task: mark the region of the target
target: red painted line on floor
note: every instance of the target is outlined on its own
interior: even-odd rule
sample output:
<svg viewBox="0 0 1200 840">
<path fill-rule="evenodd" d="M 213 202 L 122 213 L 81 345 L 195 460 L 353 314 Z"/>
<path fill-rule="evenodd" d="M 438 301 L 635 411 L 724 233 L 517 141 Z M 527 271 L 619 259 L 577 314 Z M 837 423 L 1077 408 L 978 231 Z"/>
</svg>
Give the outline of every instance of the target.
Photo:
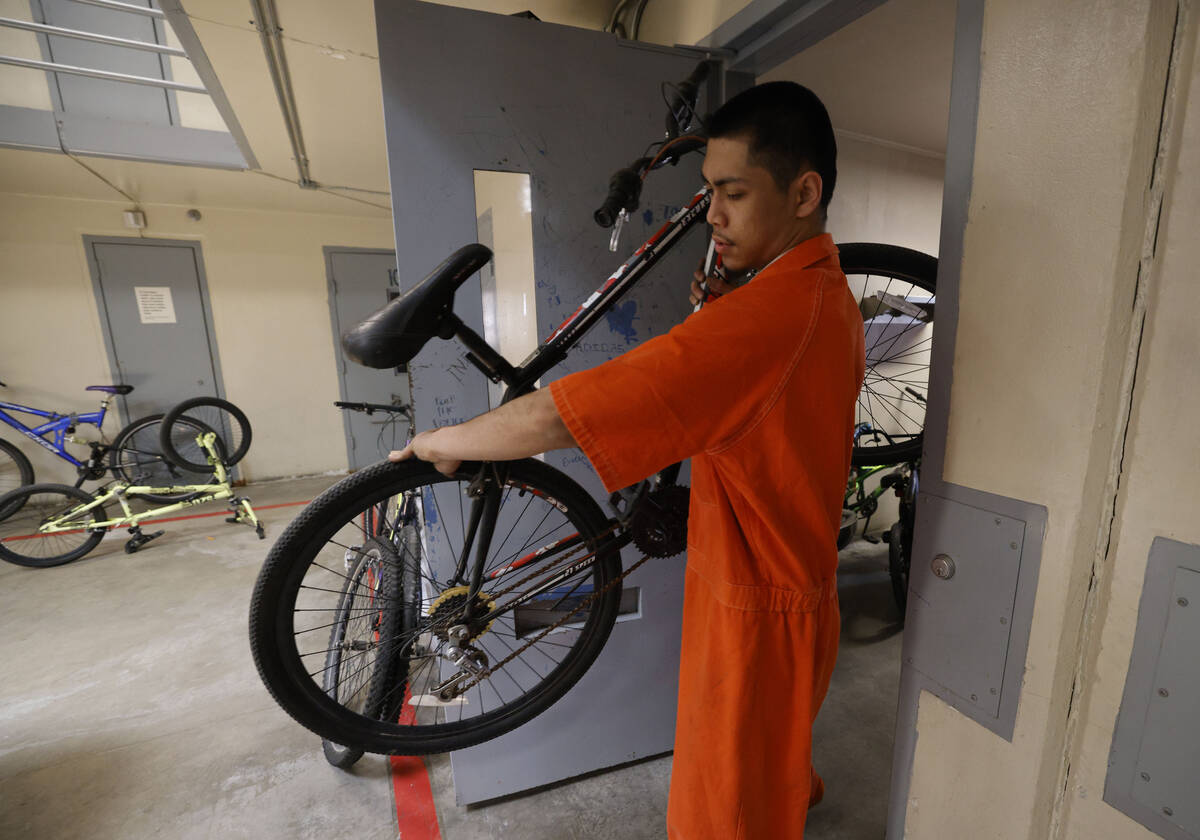
<svg viewBox="0 0 1200 840">
<path fill-rule="evenodd" d="M 442 840 L 428 773 L 423 759 L 418 756 L 390 756 L 390 768 L 400 840 Z M 409 701 L 409 693 L 406 687 L 405 699 L 398 723 L 415 724 L 415 713 Z"/>
<path fill-rule="evenodd" d="M 151 519 L 142 520 L 143 523 L 153 523 L 178 521 L 210 517 L 219 516 L 229 516 L 231 512 L 226 510 L 201 514 L 182 516 Z M 273 509 L 307 504 L 312 500 L 308 500 L 263 506 L 253 506 L 255 511 Z"/>
<path fill-rule="evenodd" d="M 230 510 L 200 514 L 142 520 L 143 523 L 152 523 L 169 522 L 230 515 Z M 6 541 L 49 537 L 70 534 L 81 533 L 83 529 L 69 531 L 62 531 L 49 534 L 35 534 L 19 535 L 7 538 Z M 255 506 L 255 511 L 265 510 L 309 504 L 309 500 L 262 506 Z M 119 528 L 124 526 L 115 526 Z"/>
</svg>

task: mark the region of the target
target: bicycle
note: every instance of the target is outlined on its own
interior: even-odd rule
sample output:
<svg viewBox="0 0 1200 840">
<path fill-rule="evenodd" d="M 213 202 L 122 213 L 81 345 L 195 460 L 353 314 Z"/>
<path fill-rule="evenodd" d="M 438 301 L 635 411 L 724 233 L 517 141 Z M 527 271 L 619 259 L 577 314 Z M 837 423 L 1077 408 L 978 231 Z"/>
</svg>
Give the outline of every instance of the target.
<svg viewBox="0 0 1200 840">
<path fill-rule="evenodd" d="M 79 559 L 94 549 L 108 531 L 127 525 L 131 537 L 125 542 L 125 553 L 133 553 L 165 532 L 143 533 L 140 526 L 145 521 L 211 501 L 228 499 L 233 515 L 225 521 L 250 525 L 261 540 L 266 534 L 247 498 L 234 496 L 228 469 L 244 456 L 250 439 L 250 426 L 243 413 L 225 400 L 204 397 L 183 402 L 167 413 L 162 420 L 161 438 L 166 456 L 180 469 L 196 470 L 198 458 L 179 438 L 194 432 L 193 446 L 205 455 L 205 468 L 210 471 L 216 483 L 164 486 L 134 485 L 119 479 L 91 494 L 74 485 L 36 484 L 21 487 L 0 497 L 0 508 L 14 508 L 14 512 L 0 522 L 0 560 L 31 567 L 52 567 Z M 129 497 L 149 499 L 185 496 L 185 500 L 134 513 L 128 502 Z M 217 435 L 212 426 L 234 428 L 236 444 Z M 104 506 L 113 500 L 121 507 L 121 515 L 109 518 Z M 217 416 L 221 422 L 205 423 L 193 416 L 207 412 Z"/>
<path fill-rule="evenodd" d="M 129 394 L 135 389 L 128 385 L 91 385 L 84 390 L 105 393 L 98 411 L 82 413 L 61 413 L 0 400 L 0 420 L 75 467 L 78 473 L 76 489 L 86 481 L 103 479 L 111 471 L 115 476 L 132 484 L 192 483 L 203 475 L 212 476 L 206 465 L 196 474 L 183 470 L 163 458 L 159 445 L 163 414 L 154 414 L 135 420 L 119 430 L 111 445 L 101 440 L 81 440 L 74 436 L 80 425 L 93 425 L 103 435 L 102 426 L 112 400 L 117 396 Z M 28 458 L 13 444 L 0 439 L 0 496 L 21 486 L 34 484 L 34 470 Z M 28 426 L 8 413 L 13 411 L 46 419 L 40 425 Z M 86 460 L 79 460 L 66 449 L 66 444 L 81 444 L 90 447 Z M 177 429 L 190 441 L 200 429 L 187 429 L 185 421 Z M 15 508 L 0 507 L 0 520 L 15 512 Z M 186 496 L 172 497 L 168 500 L 181 501 Z"/>
<path fill-rule="evenodd" d="M 906 614 L 907 596 L 914 532 L 916 499 L 919 492 L 919 461 L 910 464 L 892 485 L 899 500 L 899 518 L 882 537 L 889 547 L 889 573 L 894 597 L 899 609 L 902 623 Z"/>
<path fill-rule="evenodd" d="M 676 484 L 679 464 L 609 497 L 610 517 L 574 479 L 534 458 L 500 463 L 464 462 L 451 477 L 420 461 L 381 462 L 357 472 L 325 491 L 289 525 L 269 553 L 253 589 L 249 631 L 256 667 L 271 695 L 294 720 L 329 741 L 363 751 L 415 755 L 463 748 L 495 737 L 528 721 L 562 697 L 586 671 L 608 638 L 618 611 L 622 581 L 651 557 L 671 557 L 686 548 L 688 489 Z M 342 337 L 346 355 L 370 367 L 389 368 L 409 362 L 429 340 L 457 338 L 467 349 L 466 359 L 491 380 L 506 385 L 505 402 L 526 393 L 704 216 L 712 197 L 705 186 L 520 364 L 514 366 L 453 313 L 454 292 L 492 256 L 482 244 L 462 247 L 415 286 Z M 911 341 L 900 341 L 919 318 L 903 311 L 932 303 L 935 259 L 906 249 L 858 244 L 841 247 L 845 270 L 866 276 L 859 297 L 879 325 L 867 363 L 875 367 L 865 414 L 874 410 L 885 381 L 904 398 L 903 386 L 920 387 Z M 668 138 L 614 178 L 595 220 L 607 226 L 637 207 L 643 177 L 704 144 L 677 115 Z M 893 420 L 892 437 L 855 443 L 855 458 L 874 459 L 876 451 L 919 453 L 920 435 L 910 415 L 895 416 L 882 410 L 880 426 Z M 364 611 L 372 618 L 354 647 L 336 636 L 356 613 L 345 601 L 367 556 L 379 570 Z M 619 551 L 632 543 L 643 556 L 623 570 Z M 672 105 L 672 114 L 694 113 L 694 97 L 686 109 Z M 340 650 L 335 676 L 329 657 Z"/>
<path fill-rule="evenodd" d="M 377 667 L 389 669 L 375 679 L 376 663 L 373 654 L 377 654 L 379 640 L 395 634 L 399 630 L 390 623 L 407 618 L 408 628 L 414 628 L 419 607 L 416 603 L 407 611 L 385 611 L 383 607 L 388 591 L 396 587 L 387 575 L 397 574 L 397 564 L 387 561 L 399 549 L 415 557 L 420 545 L 412 541 L 416 532 L 417 503 L 410 496 L 396 499 L 386 499 L 362 514 L 362 532 L 370 535 L 361 552 L 346 552 L 344 562 L 346 576 L 331 626 L 323 676 L 323 687 L 330 697 L 372 719 L 396 719 L 403 710 L 403 696 L 387 697 L 382 688 L 400 678 L 397 669 L 407 663 L 396 658 Z M 407 406 L 338 401 L 333 405 L 344 410 L 360 411 L 370 416 L 380 411 L 387 415 L 385 426 L 394 423 L 398 415 L 409 419 L 408 438 L 413 435 L 412 414 Z M 362 757 L 363 751 L 322 738 L 322 749 L 327 761 L 339 769 L 348 769 Z M 414 579 L 407 583 L 408 591 L 415 591 L 419 583 Z M 412 571 L 414 563 L 398 564 L 400 569 Z M 361 653 L 366 662 L 354 662 L 355 654 Z M 389 516 L 389 507 L 393 504 L 396 510 Z M 399 590 L 404 591 L 405 583 L 401 580 Z"/>
</svg>

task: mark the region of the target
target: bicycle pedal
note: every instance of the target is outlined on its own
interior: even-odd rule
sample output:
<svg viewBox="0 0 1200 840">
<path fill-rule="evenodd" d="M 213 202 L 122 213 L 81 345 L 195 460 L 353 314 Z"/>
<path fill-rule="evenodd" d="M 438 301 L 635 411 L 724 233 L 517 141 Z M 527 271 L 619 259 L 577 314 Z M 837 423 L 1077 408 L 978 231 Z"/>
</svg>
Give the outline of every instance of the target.
<svg viewBox="0 0 1200 840">
<path fill-rule="evenodd" d="M 125 552 L 131 554 L 139 550 L 143 545 L 156 538 L 163 535 L 166 532 L 161 530 L 150 534 L 135 533 L 133 537 L 126 541 L 124 548 Z"/>
</svg>

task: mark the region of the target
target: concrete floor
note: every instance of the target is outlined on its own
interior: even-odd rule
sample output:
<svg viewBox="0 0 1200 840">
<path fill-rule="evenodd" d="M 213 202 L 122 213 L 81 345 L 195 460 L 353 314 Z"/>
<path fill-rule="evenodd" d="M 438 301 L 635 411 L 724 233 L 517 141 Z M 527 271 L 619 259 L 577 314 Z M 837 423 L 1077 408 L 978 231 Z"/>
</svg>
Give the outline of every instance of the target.
<svg viewBox="0 0 1200 840">
<path fill-rule="evenodd" d="M 275 505 L 310 499 L 337 477 L 264 483 L 247 489 L 267 528 L 268 541 L 259 542 L 248 528 L 226 524 L 221 516 L 164 523 L 165 535 L 131 556 L 122 551 L 124 533 L 111 535 L 83 560 L 55 569 L 30 569 L 0 564 L 0 838 L 111 840 L 150 838 L 397 838 L 396 810 L 386 758 L 367 755 L 348 773 L 326 764 L 318 740 L 279 710 L 258 680 L 246 642 L 246 612 L 252 583 L 268 546 L 301 508 Z M 816 765 L 826 780 L 827 798 L 810 815 L 807 836 L 824 840 L 883 838 L 900 657 L 899 627 L 886 572 L 886 547 L 856 542 L 842 553 L 839 588 L 843 613 L 842 654 L 815 732 Z M 519 840 L 662 839 L 671 759 L 663 756 L 480 806 L 456 806 L 448 756 L 433 756 L 427 762 L 443 840 L 507 837 Z M 222 510 L 215 504 L 194 513 Z"/>
</svg>

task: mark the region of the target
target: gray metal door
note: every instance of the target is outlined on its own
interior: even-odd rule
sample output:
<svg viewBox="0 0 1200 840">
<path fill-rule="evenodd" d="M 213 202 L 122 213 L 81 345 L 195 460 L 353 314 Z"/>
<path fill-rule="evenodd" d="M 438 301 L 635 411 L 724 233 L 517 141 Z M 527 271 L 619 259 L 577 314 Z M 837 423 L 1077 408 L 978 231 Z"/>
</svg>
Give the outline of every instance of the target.
<svg viewBox="0 0 1200 840">
<path fill-rule="evenodd" d="M 125 423 L 151 413 L 164 412 L 182 400 L 201 395 L 222 396 L 219 373 L 198 243 L 156 240 L 85 237 L 100 309 L 100 315 L 114 378 L 135 388 L 134 392 L 120 401 Z"/>
<path fill-rule="evenodd" d="M 340 336 L 389 301 L 389 283 L 396 266 L 395 252 L 386 251 L 325 247 L 325 253 L 335 345 L 338 361 L 341 398 L 346 401 L 390 404 L 411 402 L 407 372 L 369 368 L 346 360 L 342 354 Z M 405 442 L 408 423 L 406 419 L 378 413 L 369 416 L 358 412 L 344 411 L 344 418 L 349 466 L 353 471 L 384 458 L 389 450 Z"/>
<path fill-rule="evenodd" d="M 538 337 L 544 340 L 670 213 L 690 199 L 700 184 L 698 158 L 661 171 L 648 180 L 641 207 L 626 231 L 620 254 L 608 253 L 608 235 L 591 218 L 606 194 L 609 174 L 638 157 L 649 142 L 662 137 L 666 109 L 660 85 L 685 79 L 698 61 L 694 54 L 619 41 L 614 35 L 428 3 L 376 0 L 391 189 L 402 284 L 418 280 L 456 248 L 477 240 L 474 170 L 529 172 Z M 493 741 L 451 754 L 458 802 L 486 800 L 673 749 L 684 561 L 678 557 L 646 564 L 624 582 L 640 592 L 639 612 L 618 623 L 595 664 L 563 699 L 529 723 Z M 656 276 L 639 287 L 542 384 L 575 369 L 591 367 L 678 323 L 687 313 L 688 278 L 705 245 L 699 234 L 662 263 Z M 488 409 L 487 380 L 463 360 L 463 348 L 454 341 L 433 340 L 409 364 L 419 430 L 464 420 Z M 570 475 L 602 501 L 608 498 L 579 450 L 548 452 L 546 462 Z M 478 332 L 484 334 L 480 282 L 472 277 L 457 292 L 454 311 Z"/>
</svg>

